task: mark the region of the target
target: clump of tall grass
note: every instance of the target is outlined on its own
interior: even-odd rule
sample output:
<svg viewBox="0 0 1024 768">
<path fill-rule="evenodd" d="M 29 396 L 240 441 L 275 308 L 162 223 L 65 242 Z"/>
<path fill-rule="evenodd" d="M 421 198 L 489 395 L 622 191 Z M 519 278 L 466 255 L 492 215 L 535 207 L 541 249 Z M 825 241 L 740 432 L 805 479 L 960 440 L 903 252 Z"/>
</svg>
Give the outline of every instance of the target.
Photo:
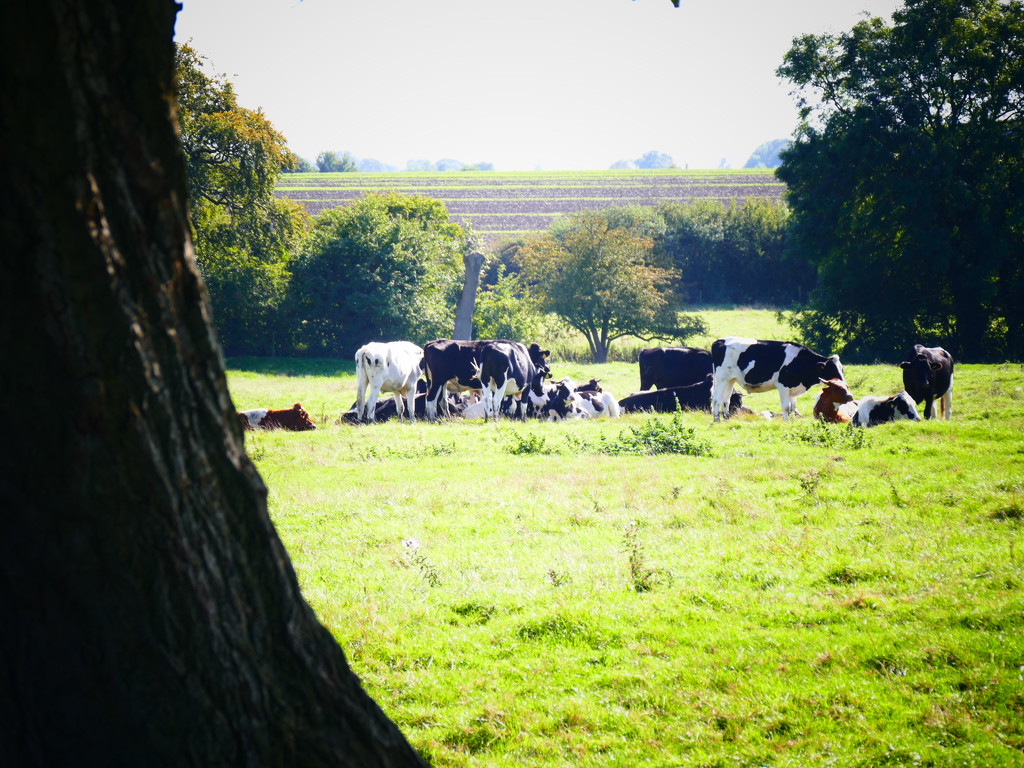
<svg viewBox="0 0 1024 768">
<path fill-rule="evenodd" d="M 831 449 L 861 449 L 870 445 L 870 438 L 867 430 L 855 428 L 849 425 L 828 423 L 817 419 L 804 419 L 796 422 L 788 429 L 767 431 L 760 436 L 762 440 L 770 442 L 800 442 Z"/>
</svg>

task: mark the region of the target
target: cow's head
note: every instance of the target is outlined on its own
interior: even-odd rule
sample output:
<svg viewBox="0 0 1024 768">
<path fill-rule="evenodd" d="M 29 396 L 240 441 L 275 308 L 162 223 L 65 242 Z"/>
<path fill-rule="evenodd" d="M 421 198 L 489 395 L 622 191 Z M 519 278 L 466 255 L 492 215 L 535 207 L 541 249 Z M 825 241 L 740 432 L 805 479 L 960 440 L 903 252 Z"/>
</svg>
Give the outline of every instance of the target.
<svg viewBox="0 0 1024 768">
<path fill-rule="evenodd" d="M 893 406 L 893 419 L 907 419 L 913 421 L 922 421 L 913 400 L 905 390 L 893 398 L 892 402 Z"/>
<path fill-rule="evenodd" d="M 907 361 L 901 362 L 900 366 L 903 370 L 904 385 L 910 387 L 915 386 L 925 388 L 932 383 L 933 372 L 942 368 L 939 363 L 930 361 L 924 354 L 917 354 Z"/>
<path fill-rule="evenodd" d="M 828 400 L 837 404 L 843 404 L 854 401 L 854 398 L 847 385 L 842 379 L 819 379 L 824 386 L 822 393 Z"/>
<path fill-rule="evenodd" d="M 300 403 L 295 403 L 289 413 L 289 420 L 288 428 L 297 431 L 303 431 L 314 430 L 317 428 L 310 418 L 308 414 L 302 407 Z"/>
<path fill-rule="evenodd" d="M 838 355 L 833 355 L 818 364 L 818 373 L 819 379 L 826 380 L 830 380 L 837 379 L 845 382 L 844 370 Z"/>
<path fill-rule="evenodd" d="M 545 378 L 551 378 L 549 359 L 550 355 L 550 350 L 542 350 L 538 343 L 531 343 L 528 349 L 528 353 L 531 361 L 537 369 L 543 371 Z"/>
<path fill-rule="evenodd" d="M 600 380 L 593 378 L 585 383 L 575 387 L 575 391 L 580 392 L 590 391 L 599 393 L 603 391 L 599 383 Z"/>
</svg>

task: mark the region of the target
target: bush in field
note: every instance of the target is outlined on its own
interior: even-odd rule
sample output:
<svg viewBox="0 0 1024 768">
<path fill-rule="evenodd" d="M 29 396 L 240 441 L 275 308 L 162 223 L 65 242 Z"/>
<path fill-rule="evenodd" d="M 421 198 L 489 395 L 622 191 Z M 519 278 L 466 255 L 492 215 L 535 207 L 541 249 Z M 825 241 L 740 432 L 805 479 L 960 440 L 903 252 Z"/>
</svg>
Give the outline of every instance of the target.
<svg viewBox="0 0 1024 768">
<path fill-rule="evenodd" d="M 451 333 L 457 299 L 462 287 L 464 231 L 450 220 L 443 203 L 428 198 L 391 193 L 366 195 L 345 208 L 330 210 L 321 215 L 295 264 L 290 313 L 297 348 L 305 353 L 347 357 L 366 342 L 405 339 L 420 343 Z"/>
</svg>

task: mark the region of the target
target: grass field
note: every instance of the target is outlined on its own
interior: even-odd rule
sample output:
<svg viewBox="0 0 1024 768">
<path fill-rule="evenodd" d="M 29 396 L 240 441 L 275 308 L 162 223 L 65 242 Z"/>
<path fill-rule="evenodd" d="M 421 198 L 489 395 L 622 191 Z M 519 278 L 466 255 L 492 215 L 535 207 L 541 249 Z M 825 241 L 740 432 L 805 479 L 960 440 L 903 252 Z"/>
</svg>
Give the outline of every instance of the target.
<svg viewBox="0 0 1024 768">
<path fill-rule="evenodd" d="M 1024 766 L 1024 397 L 1021 364 L 957 367 L 951 422 L 901 423 L 867 430 L 745 417 L 714 425 L 707 414 L 636 416 L 601 422 L 344 426 L 334 420 L 354 399 L 352 362 L 239 360 L 229 364 L 229 386 L 239 408 L 304 403 L 321 428 L 313 433 L 250 433 L 246 445 L 270 489 L 270 512 L 296 567 L 305 596 L 340 643 L 370 693 L 434 766 Z M 635 364 L 559 365 L 554 375 L 598 376 L 617 395 L 637 388 Z M 897 366 L 847 366 L 854 394 L 890 394 L 901 388 Z M 712 313 L 711 325 L 739 335 L 770 336 L 771 312 Z M 630 454 L 638 442 L 681 451 L 654 455 Z M 810 413 L 813 394 L 801 397 L 800 411 Z M 755 401 L 778 412 L 777 396 Z"/>
</svg>

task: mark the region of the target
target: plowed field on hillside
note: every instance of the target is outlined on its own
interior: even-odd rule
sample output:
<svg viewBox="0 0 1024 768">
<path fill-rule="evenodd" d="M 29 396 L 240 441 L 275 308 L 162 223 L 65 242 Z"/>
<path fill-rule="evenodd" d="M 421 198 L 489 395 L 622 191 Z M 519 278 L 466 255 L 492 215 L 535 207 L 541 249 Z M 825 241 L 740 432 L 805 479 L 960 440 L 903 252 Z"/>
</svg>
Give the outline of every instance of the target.
<svg viewBox="0 0 1024 768">
<path fill-rule="evenodd" d="M 782 199 L 786 187 L 769 170 L 728 170 L 696 171 L 675 169 L 652 171 L 537 172 L 503 173 L 498 172 L 289 174 L 282 176 L 275 194 L 301 202 L 313 215 L 342 205 L 367 192 L 388 191 L 425 195 L 443 201 L 455 221 L 471 227 L 489 243 L 530 232 L 546 230 L 557 217 L 583 210 L 635 204 L 654 205 L 663 202 L 688 202 L 707 200 L 742 203 L 751 198 Z"/>
</svg>

